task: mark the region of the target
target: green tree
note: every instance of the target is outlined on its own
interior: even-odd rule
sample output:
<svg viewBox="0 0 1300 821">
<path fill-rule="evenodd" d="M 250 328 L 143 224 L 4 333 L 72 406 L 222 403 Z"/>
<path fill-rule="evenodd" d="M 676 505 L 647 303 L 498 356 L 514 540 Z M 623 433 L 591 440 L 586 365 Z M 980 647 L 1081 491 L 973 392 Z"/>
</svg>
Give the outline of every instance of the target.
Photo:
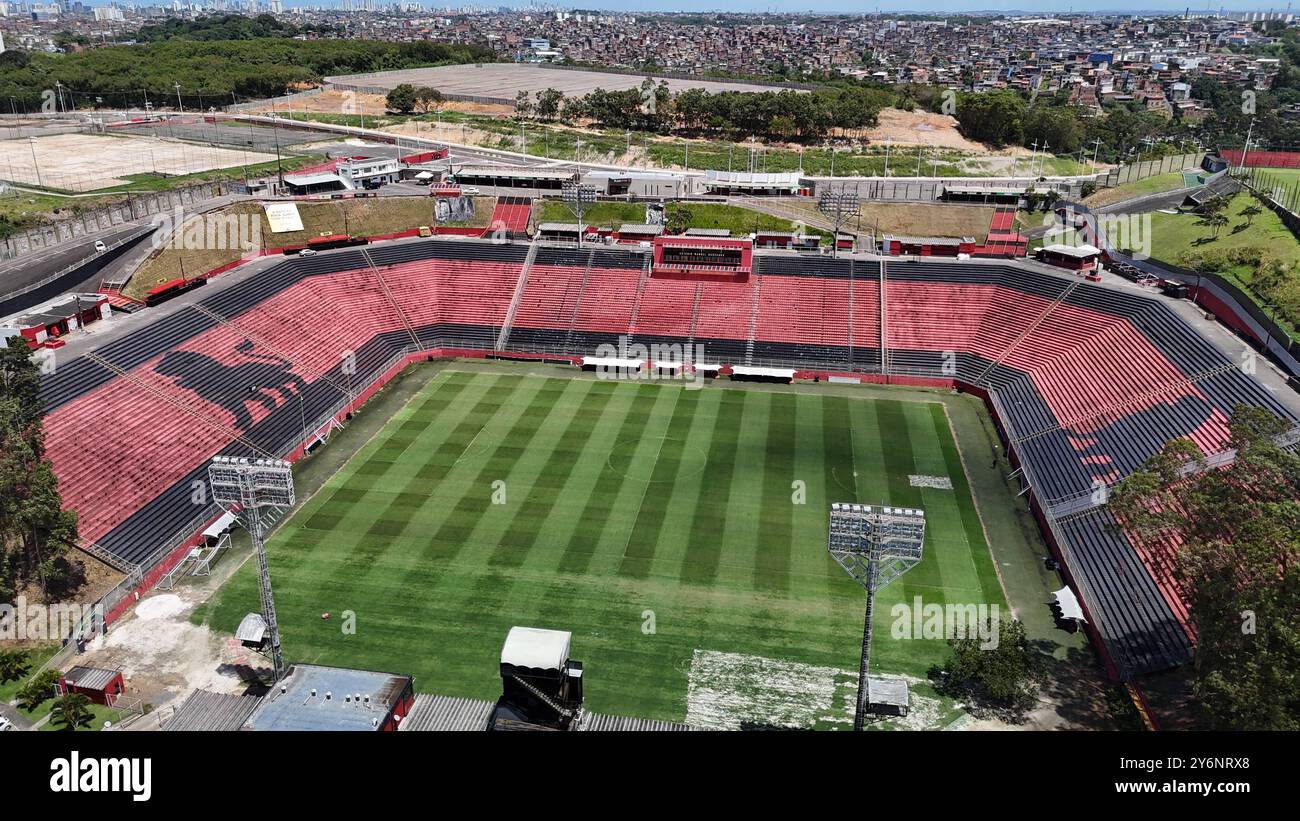
<svg viewBox="0 0 1300 821">
<path fill-rule="evenodd" d="M 1220 211 L 1214 210 L 1201 215 L 1196 224 L 1204 225 L 1213 229 L 1212 237 L 1217 239 L 1220 229 L 1229 222 L 1228 217 Z"/>
<path fill-rule="evenodd" d="M 1229 446 L 1237 452 L 1232 464 L 1212 470 L 1199 470 L 1205 454 L 1191 440 L 1174 440 L 1116 487 L 1107 505 L 1137 547 L 1168 555 L 1172 544 L 1173 575 L 1185 599 L 1197 638 L 1191 673 L 1193 696 L 1212 727 L 1241 730 L 1300 730 L 1300 611 L 1300 455 L 1279 447 L 1273 439 L 1290 425 L 1262 408 L 1240 406 L 1231 415 Z"/>
<path fill-rule="evenodd" d="M 538 93 L 536 103 L 536 113 L 539 118 L 546 121 L 552 121 L 559 115 L 564 98 L 564 93 L 554 88 L 548 88 Z"/>
<path fill-rule="evenodd" d="M 19 690 L 16 696 L 18 702 L 21 707 L 29 712 L 33 711 L 48 699 L 54 697 L 60 674 L 54 670 L 45 670 L 35 676 Z"/>
<path fill-rule="evenodd" d="M 517 93 L 514 103 L 514 109 L 515 115 L 518 120 L 526 120 L 533 114 L 533 106 L 531 94 L 527 91 L 522 90 Z"/>
<path fill-rule="evenodd" d="M 939 677 L 939 689 L 945 694 L 955 697 L 972 699 L 978 708 L 990 708 L 1018 712 L 1027 709 L 1035 702 L 1043 672 L 1041 660 L 1036 651 L 1031 648 L 1022 623 L 1013 619 L 996 619 L 997 641 L 995 646 L 980 637 L 957 638 L 947 641 L 953 652 L 945 663 Z M 993 623 L 985 622 L 983 633 L 987 635 L 993 632 Z"/>
<path fill-rule="evenodd" d="M 1240 215 L 1247 217 L 1247 226 L 1249 227 L 1253 222 L 1253 218 L 1261 214 L 1263 210 L 1258 204 L 1252 204 L 1241 210 Z"/>
<path fill-rule="evenodd" d="M 30 660 L 28 651 L 16 649 L 5 649 L 0 651 L 0 683 L 16 680 L 22 676 L 30 667 Z"/>
<path fill-rule="evenodd" d="M 89 697 L 79 693 L 69 693 L 56 698 L 50 714 L 51 723 L 67 731 L 74 731 L 81 727 L 88 726 L 92 717 Z"/>
<path fill-rule="evenodd" d="M 422 113 L 438 112 L 445 103 L 444 97 L 441 91 L 437 89 L 428 87 L 421 87 L 415 90 L 415 95 L 414 106 Z"/>
<path fill-rule="evenodd" d="M 412 84 L 404 83 L 393 88 L 386 96 L 386 105 L 389 110 L 404 114 L 409 114 L 414 110 L 417 99 L 416 89 Z"/>
<path fill-rule="evenodd" d="M 964 135 L 970 139 L 990 144 L 995 147 L 1021 143 L 1024 137 L 1024 127 L 1025 103 L 1019 95 L 1010 91 L 994 91 L 994 92 L 961 94 L 958 99 L 956 116 Z"/>
<path fill-rule="evenodd" d="M 11 596 L 21 584 L 34 579 L 39 580 L 43 594 L 47 596 L 64 574 L 67 563 L 62 558 L 69 544 L 75 543 L 77 536 L 77 518 L 73 511 L 64 511 L 52 465 L 45 456 L 42 419 L 43 407 L 39 392 L 40 370 L 30 351 L 24 345 L 14 344 L 0 350 L 0 592 Z"/>
</svg>

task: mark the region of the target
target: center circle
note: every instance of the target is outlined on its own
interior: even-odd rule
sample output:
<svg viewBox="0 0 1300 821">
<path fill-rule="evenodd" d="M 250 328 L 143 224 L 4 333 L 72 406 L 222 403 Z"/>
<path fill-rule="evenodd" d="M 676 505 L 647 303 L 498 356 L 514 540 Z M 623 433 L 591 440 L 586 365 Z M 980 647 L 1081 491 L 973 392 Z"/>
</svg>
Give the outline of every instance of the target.
<svg viewBox="0 0 1300 821">
<path fill-rule="evenodd" d="M 610 469 L 633 481 L 658 484 L 671 482 L 695 476 L 703 472 L 708 462 L 708 456 L 704 449 L 685 442 L 683 438 L 667 437 L 644 437 L 616 442 L 606 459 Z M 663 452 L 667 447 L 680 447 L 677 469 L 672 476 L 659 479 L 654 479 L 654 471 Z"/>
</svg>

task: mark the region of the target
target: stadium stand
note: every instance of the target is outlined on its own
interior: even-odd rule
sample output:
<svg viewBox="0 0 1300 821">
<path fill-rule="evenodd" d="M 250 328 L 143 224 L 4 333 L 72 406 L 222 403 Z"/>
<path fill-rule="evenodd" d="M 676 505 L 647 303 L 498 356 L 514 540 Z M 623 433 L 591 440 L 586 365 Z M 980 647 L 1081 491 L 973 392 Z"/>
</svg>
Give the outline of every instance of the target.
<svg viewBox="0 0 1300 821">
<path fill-rule="evenodd" d="M 483 231 L 483 237 L 491 237 L 499 230 L 504 230 L 509 237 L 526 235 L 532 211 L 532 199 L 527 197 L 504 196 L 498 197 L 489 222 L 489 227 Z"/>
<path fill-rule="evenodd" d="M 1088 614 L 1088 625 L 1113 675 L 1122 679 L 1186 662 L 1191 648 L 1186 616 L 1160 556 L 1140 555 L 1090 494 L 1133 470 L 1171 438 L 1192 437 L 1208 452 L 1225 448 L 1228 417 L 1239 402 L 1260 406 L 1294 422 L 1297 416 L 1160 300 L 1008 261 L 880 261 L 761 255 L 745 281 L 651 279 L 644 253 L 625 248 L 532 246 L 445 238 L 288 259 L 223 287 L 195 292 L 190 303 L 166 309 L 157 320 L 67 360 L 43 379 L 47 439 L 66 503 L 81 514 L 83 536 L 126 563 L 141 563 L 181 535 L 196 533 L 217 511 L 192 503 L 192 487 L 213 455 L 291 456 L 327 422 L 346 413 L 411 357 L 441 354 L 486 355 L 508 338 L 507 354 L 581 356 L 627 335 L 637 342 L 701 343 L 708 362 L 796 367 L 804 376 L 855 373 L 871 381 L 958 387 L 986 398 L 1036 515 Z"/>
</svg>

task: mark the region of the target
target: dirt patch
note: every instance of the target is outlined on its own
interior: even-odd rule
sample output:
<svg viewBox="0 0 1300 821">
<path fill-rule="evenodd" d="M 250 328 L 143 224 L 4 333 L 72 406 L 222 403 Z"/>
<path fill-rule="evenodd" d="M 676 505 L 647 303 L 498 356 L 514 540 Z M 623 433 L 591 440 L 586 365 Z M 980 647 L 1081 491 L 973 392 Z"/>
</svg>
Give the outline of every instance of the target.
<svg viewBox="0 0 1300 821">
<path fill-rule="evenodd" d="M 386 95 L 357 93 L 334 90 L 326 90 L 314 95 L 294 99 L 291 103 L 274 105 L 277 112 L 301 112 L 354 115 L 363 113 L 367 115 L 383 115 L 386 111 Z M 512 106 L 500 104 L 487 104 L 453 101 L 445 101 L 442 110 L 464 113 L 510 116 L 513 112 Z M 272 110 L 271 104 L 252 109 L 247 113 L 266 113 Z"/>
<path fill-rule="evenodd" d="M 880 110 L 877 126 L 866 131 L 866 137 L 873 142 L 882 143 L 889 139 L 895 144 L 932 146 L 959 150 L 982 154 L 993 153 L 986 145 L 966 139 L 958 129 L 956 119 L 950 116 L 921 111 L 909 112 L 891 108 Z"/>
<path fill-rule="evenodd" d="M 11 179 L 20 183 L 73 191 L 88 191 L 125 184 L 133 176 L 177 176 L 274 160 L 274 155 L 249 152 L 141 136 L 81 134 L 62 134 L 36 137 L 29 140 L 30 151 L 6 151 Z"/>
<path fill-rule="evenodd" d="M 860 205 L 861 217 L 845 227 L 849 230 L 869 233 L 917 236 L 973 237 L 980 240 L 986 237 L 994 211 L 993 207 L 918 203 L 888 203 L 864 202 Z M 808 198 L 755 199 L 745 202 L 748 207 L 759 209 L 790 219 L 805 219 L 809 225 L 817 225 L 824 219 L 817 210 L 817 202 Z"/>
<path fill-rule="evenodd" d="M 195 688 L 227 693 L 241 693 L 247 688 L 245 682 L 251 671 L 270 669 L 269 661 L 246 649 L 231 636 L 218 635 L 205 626 L 192 625 L 188 620 L 189 614 L 200 598 L 199 588 L 182 588 L 175 592 L 158 592 L 146 597 L 133 609 L 114 623 L 108 632 L 88 645 L 86 653 L 75 658 L 76 664 L 122 670 L 127 684 L 126 696 L 157 706 L 186 696 Z"/>
</svg>

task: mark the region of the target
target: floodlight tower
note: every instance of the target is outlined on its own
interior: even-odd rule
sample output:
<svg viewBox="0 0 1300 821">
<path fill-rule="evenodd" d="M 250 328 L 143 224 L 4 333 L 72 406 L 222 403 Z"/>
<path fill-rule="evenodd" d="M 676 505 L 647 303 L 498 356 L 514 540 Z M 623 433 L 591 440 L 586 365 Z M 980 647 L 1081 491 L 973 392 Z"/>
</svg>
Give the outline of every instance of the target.
<svg viewBox="0 0 1300 821">
<path fill-rule="evenodd" d="M 592 185 L 575 182 L 565 182 L 562 186 L 562 200 L 570 205 L 578 220 L 578 244 L 581 245 L 584 230 L 583 215 L 586 206 L 595 202 L 597 198 L 597 189 Z"/>
<path fill-rule="evenodd" d="M 849 191 L 842 187 L 838 190 L 825 189 L 819 196 L 818 207 L 819 212 L 830 220 L 834 227 L 834 234 L 832 246 L 833 256 L 837 256 L 840 229 L 849 219 L 860 215 L 859 196 L 856 190 Z"/>
<path fill-rule="evenodd" d="M 293 478 L 290 463 L 282 460 L 241 458 L 216 456 L 210 464 L 208 474 L 214 500 L 224 506 L 238 506 L 240 519 L 250 536 L 258 561 L 262 614 L 268 630 L 275 682 L 283 676 L 285 668 L 263 536 L 264 531 L 263 508 L 289 508 L 295 503 Z"/>
<path fill-rule="evenodd" d="M 922 557 L 925 529 L 925 515 L 922 510 L 846 503 L 833 503 L 830 515 L 828 542 L 828 550 L 837 563 L 866 590 L 866 608 L 859 679 L 859 686 L 854 725 L 855 732 L 864 729 L 865 717 L 869 707 L 869 668 L 875 593 L 919 563 Z"/>
</svg>

